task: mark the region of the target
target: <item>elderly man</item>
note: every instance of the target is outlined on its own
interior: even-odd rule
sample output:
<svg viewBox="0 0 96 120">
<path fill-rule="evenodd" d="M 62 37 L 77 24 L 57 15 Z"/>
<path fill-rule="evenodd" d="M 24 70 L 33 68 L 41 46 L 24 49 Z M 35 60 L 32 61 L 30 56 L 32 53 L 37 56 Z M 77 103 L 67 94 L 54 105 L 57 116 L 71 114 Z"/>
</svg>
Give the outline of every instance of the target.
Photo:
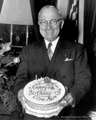
<svg viewBox="0 0 96 120">
<path fill-rule="evenodd" d="M 61 101 L 60 106 L 61 107 L 62 105 L 62 110 L 66 111 L 66 107 L 68 112 L 71 108 L 76 106 L 83 96 L 86 94 L 90 87 L 91 76 L 90 69 L 88 63 L 86 50 L 83 45 L 77 43 L 71 42 L 68 41 L 61 37 L 59 33 L 62 28 L 64 24 L 64 20 L 62 18 L 61 12 L 56 8 L 53 6 L 48 5 L 43 7 L 40 11 L 38 15 L 38 23 L 40 32 L 43 37 L 38 43 L 34 43 L 26 46 L 23 49 L 21 53 L 21 62 L 17 72 L 17 79 L 15 85 L 15 91 L 18 97 L 19 101 L 21 101 L 21 102 L 24 107 L 24 99 L 22 95 L 22 92 L 25 85 L 29 82 L 35 79 L 36 74 L 38 78 L 42 77 L 46 77 L 52 78 L 60 82 L 66 87 L 67 93 L 63 100 Z M 29 115 L 27 111 L 25 111 L 25 115 L 24 120 L 31 120 L 33 116 Z M 49 55 L 47 51 L 49 45 L 50 43 L 51 49 L 51 55 Z M 59 115 L 61 111 L 57 114 Z M 63 115 L 66 113 L 64 111 Z"/>
</svg>

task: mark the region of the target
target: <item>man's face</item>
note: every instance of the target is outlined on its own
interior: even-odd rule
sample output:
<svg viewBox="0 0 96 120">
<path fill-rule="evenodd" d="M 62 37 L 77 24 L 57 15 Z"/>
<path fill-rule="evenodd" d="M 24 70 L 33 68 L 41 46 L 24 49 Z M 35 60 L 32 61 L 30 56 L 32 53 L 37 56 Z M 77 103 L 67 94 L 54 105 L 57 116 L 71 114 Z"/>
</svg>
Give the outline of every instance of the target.
<svg viewBox="0 0 96 120">
<path fill-rule="evenodd" d="M 48 40 L 50 42 L 54 41 L 58 36 L 61 28 L 62 28 L 63 24 L 63 20 L 61 20 L 59 15 L 57 11 L 53 8 L 47 8 L 43 9 L 40 13 L 39 20 L 38 24 L 39 22 L 39 27 L 41 35 L 45 38 L 44 39 Z"/>
</svg>

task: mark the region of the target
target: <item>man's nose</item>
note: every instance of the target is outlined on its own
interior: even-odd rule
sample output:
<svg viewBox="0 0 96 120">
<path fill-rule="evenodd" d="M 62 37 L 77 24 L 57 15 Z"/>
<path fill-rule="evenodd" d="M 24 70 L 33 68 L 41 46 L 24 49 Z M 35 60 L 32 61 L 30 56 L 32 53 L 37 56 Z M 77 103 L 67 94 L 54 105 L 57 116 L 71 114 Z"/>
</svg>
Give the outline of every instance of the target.
<svg viewBox="0 0 96 120">
<path fill-rule="evenodd" d="M 47 29 L 51 29 L 51 25 L 50 22 L 48 22 L 47 27 Z"/>
</svg>

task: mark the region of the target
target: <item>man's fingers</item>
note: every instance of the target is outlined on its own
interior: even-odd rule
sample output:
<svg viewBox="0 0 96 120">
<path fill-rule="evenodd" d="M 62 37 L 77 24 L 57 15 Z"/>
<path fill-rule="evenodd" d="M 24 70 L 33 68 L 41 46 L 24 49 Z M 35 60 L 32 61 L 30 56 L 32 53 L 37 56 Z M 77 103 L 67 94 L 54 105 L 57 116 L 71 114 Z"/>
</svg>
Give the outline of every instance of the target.
<svg viewBox="0 0 96 120">
<path fill-rule="evenodd" d="M 67 101 L 63 100 L 62 100 L 59 105 L 62 107 L 68 106 L 66 105 L 68 104 Z"/>
</svg>

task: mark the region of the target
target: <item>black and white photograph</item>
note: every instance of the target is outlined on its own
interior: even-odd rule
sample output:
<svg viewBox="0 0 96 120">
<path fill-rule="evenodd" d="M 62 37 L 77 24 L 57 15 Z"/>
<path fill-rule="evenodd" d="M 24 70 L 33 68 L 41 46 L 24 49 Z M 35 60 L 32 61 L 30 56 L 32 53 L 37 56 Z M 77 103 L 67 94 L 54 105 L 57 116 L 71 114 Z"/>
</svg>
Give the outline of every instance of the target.
<svg viewBox="0 0 96 120">
<path fill-rule="evenodd" d="M 96 0 L 0 0 L 0 120 L 96 120 Z"/>
</svg>

